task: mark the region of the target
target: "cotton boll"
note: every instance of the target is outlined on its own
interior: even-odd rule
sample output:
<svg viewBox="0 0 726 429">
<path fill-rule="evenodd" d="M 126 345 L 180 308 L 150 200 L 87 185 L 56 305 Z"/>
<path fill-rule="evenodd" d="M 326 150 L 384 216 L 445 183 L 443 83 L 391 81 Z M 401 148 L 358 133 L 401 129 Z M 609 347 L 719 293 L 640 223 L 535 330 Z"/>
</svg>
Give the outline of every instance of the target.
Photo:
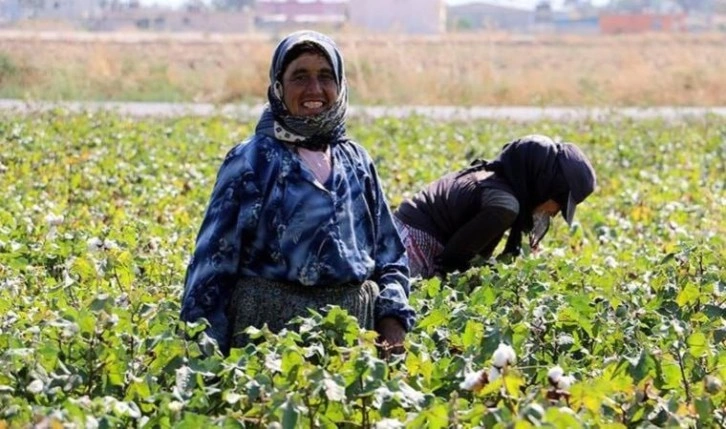
<svg viewBox="0 0 726 429">
<path fill-rule="evenodd" d="M 92 252 L 96 252 L 100 251 L 103 247 L 103 241 L 97 237 L 93 237 L 88 240 L 87 241 L 88 250 Z"/>
<path fill-rule="evenodd" d="M 466 376 L 464 381 L 460 383 L 460 388 L 465 390 L 476 391 L 480 390 L 486 383 L 487 378 L 486 374 L 483 370 L 471 373 Z"/>
<path fill-rule="evenodd" d="M 499 368 L 503 368 L 508 365 L 516 363 L 516 355 L 512 347 L 504 343 L 500 343 L 498 347 L 495 351 L 492 358 L 493 362 L 492 361 L 493 366 Z"/>
<path fill-rule="evenodd" d="M 50 226 L 58 226 L 64 223 L 64 217 L 63 215 L 59 215 L 57 216 L 51 213 L 45 216 L 45 222 Z"/>
<path fill-rule="evenodd" d="M 556 367 L 553 367 L 549 370 L 547 375 L 549 380 L 552 384 L 557 385 L 564 373 L 563 369 L 559 366 L 554 366 Z"/>
<path fill-rule="evenodd" d="M 375 429 L 394 429 L 403 428 L 404 424 L 400 421 L 396 419 L 386 418 L 385 418 L 375 424 Z"/>
<path fill-rule="evenodd" d="M 177 413 L 181 411 L 185 405 L 181 402 L 177 401 L 171 401 L 167 406 L 169 410 L 173 412 L 173 413 Z"/>
<path fill-rule="evenodd" d="M 609 268 L 613 269 L 618 267 L 618 264 L 614 257 L 610 256 L 607 256 L 604 261 L 606 266 Z"/>
<path fill-rule="evenodd" d="M 488 376 L 488 380 L 489 382 L 493 382 L 499 378 L 501 377 L 501 370 L 498 368 L 493 366 L 490 370 Z"/>
<path fill-rule="evenodd" d="M 564 376 L 560 377 L 558 382 L 557 383 L 557 388 L 561 390 L 568 390 L 570 387 L 575 381 L 574 377 L 570 375 L 566 376 Z"/>
<path fill-rule="evenodd" d="M 44 388 L 44 385 L 42 381 L 36 379 L 30 383 L 28 385 L 26 388 L 28 392 L 35 394 L 38 394 L 42 392 Z"/>
<path fill-rule="evenodd" d="M 539 319 L 543 319 L 545 316 L 547 311 L 547 307 L 545 306 L 539 306 L 533 309 L 532 315 L 536 318 Z"/>
<path fill-rule="evenodd" d="M 558 345 L 562 346 L 575 344 L 574 343 L 574 338 L 570 335 L 566 334 L 562 334 L 558 336 L 556 341 Z"/>
</svg>

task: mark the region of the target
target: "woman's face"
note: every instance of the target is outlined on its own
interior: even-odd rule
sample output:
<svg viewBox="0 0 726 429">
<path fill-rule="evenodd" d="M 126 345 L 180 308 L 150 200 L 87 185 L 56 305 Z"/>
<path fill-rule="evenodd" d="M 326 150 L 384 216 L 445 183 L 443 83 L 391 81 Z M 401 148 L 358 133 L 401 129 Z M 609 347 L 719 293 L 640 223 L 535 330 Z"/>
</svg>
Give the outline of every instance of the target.
<svg viewBox="0 0 726 429">
<path fill-rule="evenodd" d="M 561 205 L 553 199 L 549 199 L 535 208 L 534 212 L 535 214 L 539 213 L 543 213 L 547 214 L 551 217 L 554 217 L 561 209 Z"/>
<path fill-rule="evenodd" d="M 282 77 L 283 100 L 290 114 L 294 116 L 314 116 L 328 109 L 337 100 L 338 89 L 334 73 L 327 59 L 323 55 L 312 53 L 303 53 L 288 65 Z"/>
<path fill-rule="evenodd" d="M 537 249 L 542 239 L 548 231 L 551 217 L 554 217 L 560 210 L 561 206 L 554 199 L 550 199 L 535 208 L 533 214 L 533 227 L 529 235 L 530 247 L 533 249 Z"/>
</svg>

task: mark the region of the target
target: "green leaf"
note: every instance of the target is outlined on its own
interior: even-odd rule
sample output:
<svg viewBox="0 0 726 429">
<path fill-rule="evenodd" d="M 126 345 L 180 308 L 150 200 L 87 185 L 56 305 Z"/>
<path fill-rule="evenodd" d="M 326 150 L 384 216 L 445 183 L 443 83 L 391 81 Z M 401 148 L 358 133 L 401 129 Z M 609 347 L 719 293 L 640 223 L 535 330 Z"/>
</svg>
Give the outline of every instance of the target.
<svg viewBox="0 0 726 429">
<path fill-rule="evenodd" d="M 688 337 L 687 342 L 691 355 L 697 358 L 704 356 L 707 352 L 709 348 L 707 339 L 706 335 L 702 332 L 695 332 Z"/>
<path fill-rule="evenodd" d="M 566 407 L 558 408 L 552 407 L 546 410 L 544 421 L 559 429 L 582 427 L 582 425 L 578 420 L 574 411 Z"/>
<path fill-rule="evenodd" d="M 288 348 L 283 352 L 282 361 L 282 373 L 289 373 L 295 370 L 304 364 L 305 360 L 303 356 L 299 350 Z"/>
<path fill-rule="evenodd" d="M 469 320 L 465 326 L 464 333 L 462 337 L 463 345 L 467 348 L 477 346 L 480 342 L 483 337 L 484 327 L 482 324 L 475 321 Z"/>
<path fill-rule="evenodd" d="M 441 289 L 441 279 L 437 277 L 432 278 L 427 280 L 423 280 L 418 284 L 423 284 L 427 293 L 428 297 L 434 297 L 438 295 Z"/>
<path fill-rule="evenodd" d="M 636 383 L 638 383 L 643 380 L 650 379 L 656 376 L 657 372 L 657 363 L 655 359 L 647 350 L 642 349 L 637 362 L 630 372 L 631 375 Z"/>
<path fill-rule="evenodd" d="M 713 404 L 710 398 L 705 397 L 703 398 L 697 398 L 693 401 L 700 420 L 699 423 L 705 425 L 710 422 L 713 422 L 713 413 L 714 409 Z"/>
<path fill-rule="evenodd" d="M 448 316 L 446 310 L 442 308 L 437 308 L 432 311 L 418 323 L 418 328 L 426 330 L 429 328 L 442 325 L 448 320 Z"/>
<path fill-rule="evenodd" d="M 688 283 L 679 293 L 676 298 L 676 303 L 681 307 L 682 307 L 694 304 L 699 301 L 700 292 L 698 287 L 692 283 Z"/>
<path fill-rule="evenodd" d="M 671 360 L 665 360 L 659 362 L 660 370 L 660 377 L 662 381 L 662 385 L 657 387 L 661 389 L 677 389 L 681 387 L 681 383 L 682 377 L 681 378 L 680 368 L 677 363 Z"/>
<path fill-rule="evenodd" d="M 511 372 L 502 377 L 505 390 L 510 397 L 516 399 L 521 397 L 522 393 L 520 388 L 526 384 L 526 381 L 521 377 L 514 373 Z"/>
<path fill-rule="evenodd" d="M 301 413 L 298 405 L 294 399 L 292 395 L 288 395 L 285 401 L 282 405 L 281 408 L 283 412 L 282 425 L 283 429 L 294 429 L 298 427 L 297 424 Z"/>
</svg>

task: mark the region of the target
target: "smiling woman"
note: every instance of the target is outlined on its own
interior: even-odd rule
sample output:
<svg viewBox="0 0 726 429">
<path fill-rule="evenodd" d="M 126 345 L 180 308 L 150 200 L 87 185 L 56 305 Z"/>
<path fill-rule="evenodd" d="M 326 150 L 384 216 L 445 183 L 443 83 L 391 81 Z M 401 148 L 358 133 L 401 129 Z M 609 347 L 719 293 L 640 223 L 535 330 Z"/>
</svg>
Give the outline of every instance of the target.
<svg viewBox="0 0 726 429">
<path fill-rule="evenodd" d="M 305 31 L 291 34 L 278 45 L 272 58 L 268 101 L 254 135 L 231 150 L 222 164 L 187 272 L 181 318 L 189 322 L 205 317 L 210 324 L 208 334 L 217 340 L 223 351 L 246 344 L 245 328 L 253 326 L 260 328 L 265 324 L 274 331 L 280 330 L 294 317 L 308 315 L 308 310 L 336 304 L 356 317 L 361 327 L 376 329 L 384 342 L 397 350 L 414 321 L 413 309 L 408 305 L 409 281 L 404 247 L 398 236 L 373 163 L 367 152 L 347 137 L 344 120 L 348 104 L 343 59 L 333 41 L 320 33 Z"/>
<path fill-rule="evenodd" d="M 329 62 L 321 52 L 310 44 L 305 44 L 300 47 L 303 53 L 292 61 L 286 68 L 282 81 L 284 102 L 293 116 L 313 116 L 321 113 L 325 110 L 337 99 L 338 91 L 338 84 Z"/>
</svg>

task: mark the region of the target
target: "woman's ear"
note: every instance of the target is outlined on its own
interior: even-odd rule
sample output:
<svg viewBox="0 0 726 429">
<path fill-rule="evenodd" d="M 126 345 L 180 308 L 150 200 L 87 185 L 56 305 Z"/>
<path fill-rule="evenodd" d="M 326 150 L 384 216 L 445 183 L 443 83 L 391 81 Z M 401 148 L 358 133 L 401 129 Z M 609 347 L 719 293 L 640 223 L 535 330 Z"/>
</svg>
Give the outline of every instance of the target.
<svg viewBox="0 0 726 429">
<path fill-rule="evenodd" d="M 273 91 L 277 97 L 281 100 L 283 100 L 283 105 L 284 103 L 284 93 L 283 86 L 280 80 L 276 80 L 274 84 L 273 85 Z"/>
</svg>

